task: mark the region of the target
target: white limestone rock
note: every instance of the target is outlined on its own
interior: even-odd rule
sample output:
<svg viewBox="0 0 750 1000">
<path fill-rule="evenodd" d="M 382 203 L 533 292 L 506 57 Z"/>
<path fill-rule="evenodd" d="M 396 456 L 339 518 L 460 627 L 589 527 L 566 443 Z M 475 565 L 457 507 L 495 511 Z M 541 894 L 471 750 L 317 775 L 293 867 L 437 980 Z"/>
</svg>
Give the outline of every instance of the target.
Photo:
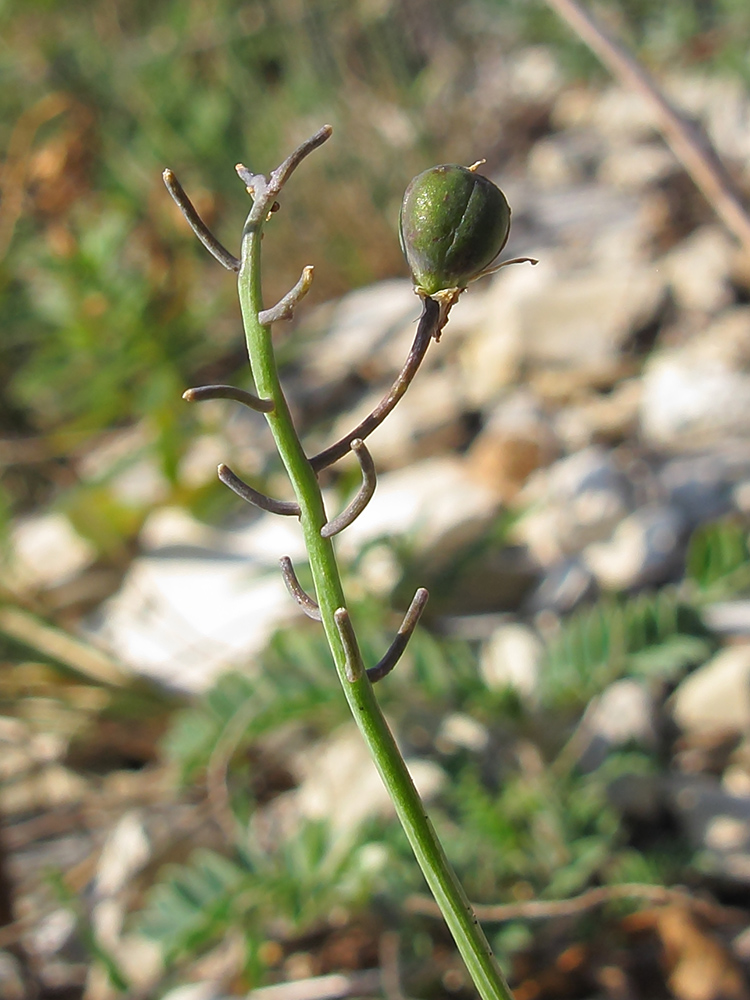
<svg viewBox="0 0 750 1000">
<path fill-rule="evenodd" d="M 455 455 L 426 460 L 380 477 L 373 499 L 357 520 L 340 536 L 339 549 L 344 558 L 352 558 L 367 545 L 380 539 L 397 537 L 434 568 L 446 563 L 454 553 L 479 537 L 499 511 L 499 500 L 493 491 L 470 478 L 465 461 Z"/>
<path fill-rule="evenodd" d="M 354 723 L 346 723 L 319 745 L 300 754 L 294 766 L 300 777 L 300 786 L 288 795 L 294 801 L 294 813 L 308 820 L 326 820 L 339 836 L 354 835 L 364 821 L 373 817 L 393 815 L 393 805 L 361 736 Z M 414 759 L 406 762 L 422 799 L 427 802 L 436 795 L 444 785 L 446 773 L 433 761 Z"/>
<path fill-rule="evenodd" d="M 123 814 L 107 836 L 98 861 L 94 887 L 95 896 L 99 899 L 114 896 L 124 889 L 151 858 L 151 845 L 143 823 L 143 818 L 138 810 L 130 810 Z"/>
<path fill-rule="evenodd" d="M 657 352 L 650 361 L 644 373 L 640 417 L 641 430 L 646 441 L 653 446 L 678 450 L 693 450 L 724 443 L 727 438 L 746 439 L 750 436 L 750 307 L 742 306 L 725 312 L 700 334 L 681 347 Z"/>
<path fill-rule="evenodd" d="M 692 846 L 701 851 L 702 866 L 713 874 L 745 887 L 750 886 L 750 797 L 727 794 L 716 778 L 700 775 L 673 775 L 666 780 L 667 799 Z"/>
<path fill-rule="evenodd" d="M 10 552 L 6 570 L 9 582 L 19 589 L 45 589 L 60 585 L 74 578 L 94 561 L 96 553 L 93 545 L 79 534 L 65 515 L 59 512 L 31 514 L 16 521 L 10 531 Z"/>
<path fill-rule="evenodd" d="M 421 314 L 420 302 L 414 294 L 411 281 L 404 279 L 392 279 L 350 292 L 335 304 L 330 323 L 325 333 L 306 352 L 305 368 L 321 383 L 337 381 L 352 373 L 357 372 L 376 377 L 387 374 L 392 366 L 397 371 L 403 363 L 416 330 L 415 320 Z"/>
<path fill-rule="evenodd" d="M 284 585 L 278 570 L 271 572 L 251 560 L 205 553 L 142 556 L 133 561 L 119 591 L 104 603 L 87 625 L 88 637 L 132 669 L 174 689 L 194 693 L 206 690 L 221 672 L 244 665 L 264 649 L 275 629 L 299 612 Z"/>
<path fill-rule="evenodd" d="M 578 763 L 582 770 L 591 771 L 600 766 L 612 748 L 626 746 L 631 743 L 652 749 L 656 743 L 656 733 L 653 702 L 645 683 L 631 679 L 622 679 L 611 684 L 596 698 L 591 701 L 579 725 L 575 739 L 580 748 Z"/>
<path fill-rule="evenodd" d="M 680 243 L 663 258 L 661 264 L 668 278 L 671 292 L 677 305 L 681 308 L 707 313 L 714 313 L 729 304 L 732 295 L 729 280 L 736 249 L 730 237 L 722 227 L 712 225 L 701 227 Z"/>
<path fill-rule="evenodd" d="M 444 342 L 450 342 L 453 337 L 461 338 L 457 350 L 458 376 L 462 393 L 470 407 L 483 408 L 494 403 L 517 377 L 525 353 L 521 333 L 521 311 L 523 303 L 541 293 L 554 275 L 554 269 L 546 259 L 537 266 L 526 264 L 505 267 L 484 287 L 480 284 L 459 301 L 444 334 Z"/>
<path fill-rule="evenodd" d="M 453 450 L 463 442 L 465 431 L 462 425 L 462 418 L 468 407 L 461 396 L 455 372 L 444 368 L 434 370 L 421 370 L 405 395 L 387 419 L 367 438 L 367 445 L 379 471 L 399 468 L 423 458 Z M 367 396 L 354 410 L 347 413 L 336 422 L 331 434 L 334 440 L 344 435 L 370 413 L 384 396 L 381 390 Z"/>
<path fill-rule="evenodd" d="M 627 191 L 639 191 L 648 186 L 654 184 L 674 172 L 677 166 L 675 158 L 671 151 L 660 142 L 646 142 L 625 143 L 617 142 L 611 147 L 607 156 L 603 158 L 598 174 L 603 183 Z"/>
<path fill-rule="evenodd" d="M 563 273 L 521 304 L 520 333 L 526 359 L 530 364 L 539 366 L 570 367 L 596 371 L 611 365 L 619 355 L 629 336 L 652 321 L 662 304 L 665 292 L 664 278 L 656 270 L 633 263 L 619 264 Z"/>
<path fill-rule="evenodd" d="M 479 664 L 481 676 L 488 687 L 494 690 L 512 688 L 523 700 L 533 702 L 538 688 L 539 674 L 544 648 L 541 641 L 534 631 L 527 626 L 520 623 L 506 623 L 499 626 L 482 648 Z"/>
<path fill-rule="evenodd" d="M 733 732 L 750 735 L 750 643 L 726 647 L 683 680 L 672 695 L 671 704 L 673 718 L 679 727 L 687 733 Z"/>
</svg>

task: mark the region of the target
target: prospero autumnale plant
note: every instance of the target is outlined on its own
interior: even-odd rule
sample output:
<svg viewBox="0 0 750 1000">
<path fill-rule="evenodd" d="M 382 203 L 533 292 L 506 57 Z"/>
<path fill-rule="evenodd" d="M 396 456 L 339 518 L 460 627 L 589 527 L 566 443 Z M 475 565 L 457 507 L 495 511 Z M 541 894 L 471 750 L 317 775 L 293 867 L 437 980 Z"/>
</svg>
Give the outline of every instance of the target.
<svg viewBox="0 0 750 1000">
<path fill-rule="evenodd" d="M 219 478 L 242 499 L 268 512 L 298 518 L 305 540 L 315 591 L 314 599 L 301 588 L 289 557 L 280 559 L 281 571 L 290 593 L 306 615 L 322 624 L 347 702 L 386 787 L 425 878 L 441 910 L 475 984 L 484 1000 L 511 999 L 510 991 L 469 902 L 443 850 L 377 700 L 373 685 L 387 676 L 401 656 L 429 598 L 425 588 L 418 589 L 393 642 L 377 664 L 364 665 L 342 587 L 332 538 L 353 522 L 366 507 L 377 485 L 374 463 L 364 441 L 392 411 L 414 378 L 432 339 L 439 340 L 452 306 L 469 283 L 511 261 L 492 266 L 508 237 L 511 213 L 502 191 L 476 171 L 482 160 L 470 167 L 442 165 L 423 172 L 411 182 L 404 198 L 400 221 L 401 243 L 424 307 L 409 355 L 386 397 L 352 431 L 311 458 L 305 452 L 280 383 L 271 335 L 271 324 L 289 318 L 311 284 L 313 267 L 305 267 L 296 286 L 270 309 L 263 309 L 261 282 L 261 243 L 264 228 L 278 207 L 281 190 L 303 159 L 331 136 L 332 128 L 326 125 L 296 149 L 268 178 L 239 165 L 235 168 L 253 201 L 243 229 L 239 259 L 226 249 L 206 227 L 171 170 L 164 170 L 164 183 L 198 238 L 223 266 L 236 273 L 250 365 L 257 395 L 223 384 L 187 389 L 185 400 L 232 399 L 264 414 L 294 491 L 295 500 L 277 500 L 257 492 L 225 465 L 219 466 Z M 317 475 L 352 451 L 362 470 L 362 486 L 347 508 L 331 519 L 326 511 Z"/>
</svg>

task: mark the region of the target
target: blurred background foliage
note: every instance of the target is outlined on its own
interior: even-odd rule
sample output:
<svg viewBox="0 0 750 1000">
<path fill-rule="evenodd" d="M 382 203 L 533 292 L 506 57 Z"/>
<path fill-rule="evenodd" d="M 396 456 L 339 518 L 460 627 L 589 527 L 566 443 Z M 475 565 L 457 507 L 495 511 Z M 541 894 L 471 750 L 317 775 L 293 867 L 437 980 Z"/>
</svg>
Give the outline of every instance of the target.
<svg viewBox="0 0 750 1000">
<path fill-rule="evenodd" d="M 231 167 L 239 160 L 262 172 L 325 120 L 336 127 L 335 145 L 305 165 L 305 182 L 290 187 L 266 245 L 266 301 L 283 295 L 306 262 L 318 264 L 311 302 L 321 301 L 376 279 L 405 273 L 394 231 L 401 194 L 410 177 L 433 161 L 469 162 L 483 154 L 490 172 L 521 166 L 533 129 L 534 95 L 520 99 L 519 128 L 496 129 L 497 109 L 504 99 L 492 68 L 519 43 L 552 42 L 569 74 L 583 78 L 601 73 L 591 56 L 544 5 L 523 0 L 409 0 L 205 2 L 67 3 L 6 1 L 0 7 L 0 149 L 3 158 L 0 212 L 0 379 L 0 436 L 4 453 L 1 510 L 15 514 L 49 501 L 61 506 L 106 559 L 122 562 L 143 518 L 143 504 L 114 495 L 107 483 L 116 465 L 83 476 L 79 460 L 91 441 L 108 431 L 142 420 L 142 448 L 158 458 L 168 499 L 205 507 L 206 497 L 181 488 L 178 470 L 196 419 L 178 400 L 184 386 L 200 381 L 229 379 L 244 366 L 234 286 L 198 246 L 164 191 L 159 174 L 166 164 L 176 171 L 206 219 L 234 249 L 248 200 Z M 657 5 L 630 0 L 601 6 L 601 13 L 637 46 L 647 63 L 715 65 L 750 79 L 747 39 L 750 12 L 743 0 L 672 0 Z"/>
<path fill-rule="evenodd" d="M 186 385 L 247 379 L 234 283 L 199 246 L 165 192 L 160 171 L 170 166 L 223 242 L 235 252 L 248 199 L 232 168 L 238 161 L 265 172 L 322 123 L 332 122 L 336 139 L 304 165 L 305 177 L 288 188 L 265 242 L 265 294 L 269 304 L 288 290 L 306 263 L 317 265 L 311 304 L 379 279 L 406 274 L 396 236 L 397 210 L 408 179 L 432 162 L 488 160 L 488 172 L 520 170 L 535 132 L 546 129 L 544 105 L 517 94 L 517 121 L 497 129 L 498 111 L 506 99 L 492 68 L 521 45 L 550 44 L 570 78 L 602 80 L 596 61 L 543 4 L 523 0 L 154 0 L 149 2 L 0 0 L 0 464 L 0 509 L 5 519 L 44 507 L 64 510 L 104 563 L 125 568 L 136 546 L 137 533 L 154 500 L 111 487 L 122 470 L 147 455 L 160 469 L 159 502 L 181 504 L 206 517 L 228 510 L 229 496 L 217 485 L 192 487 L 179 472 L 199 419 L 179 398 Z M 693 858 L 683 842 L 651 827 L 630 838 L 608 793 L 619 773 L 646 777 L 657 770 L 666 750 L 617 748 L 587 772 L 565 763 L 565 747 L 588 701 L 616 679 L 644 678 L 662 705 L 678 677 L 717 648 L 694 609 L 708 598 L 746 592 L 750 579 L 745 529 L 728 521 L 700 527 L 689 548 L 687 582 L 678 590 L 600 601 L 573 616 L 547 648 L 540 713 L 524 708 L 510 692 L 489 692 L 476 673 L 475 648 L 417 631 L 405 662 L 382 694 L 387 710 L 418 756 L 436 757 L 452 781 L 434 814 L 471 896 L 479 900 L 571 895 L 593 882 L 693 880 Z M 148 896 L 142 924 L 176 961 L 208 950 L 234 931 L 244 936 L 246 982 L 252 983 L 282 959 L 279 943 L 344 904 L 356 911 L 373 892 L 384 914 L 421 886 L 402 836 L 392 824 L 372 824 L 359 841 L 334 850 L 325 825 L 312 823 L 279 848 L 203 850 L 167 872 Z M 244 823 L 264 793 L 250 782 L 255 741 L 280 727 L 305 726 L 321 737 L 346 718 L 320 635 L 302 625 L 278 634 L 263 657 L 261 680 L 228 675 L 201 701 L 174 716 L 164 748 L 186 785 L 202 786 L 237 715 L 246 711 L 234 742 L 222 750 L 231 810 Z M 720 69 L 750 82 L 750 7 L 745 0 L 624 0 L 596 8 L 648 65 Z M 49 674 L 11 647 L 3 703 L 50 696 Z M 486 724 L 492 741 L 480 751 L 446 742 L 441 721 L 458 712 Z M 382 610 L 359 607 L 364 652 L 382 649 L 388 633 Z M 494 943 L 506 955 L 530 942 L 524 924 L 500 931 Z M 91 452 L 130 427 L 138 430 L 104 460 L 86 461 Z M 88 688 L 87 727 L 108 724 Z M 497 759 L 500 742 L 528 747 L 517 759 Z M 429 935 L 417 925 L 406 946 L 417 952 Z M 120 720 L 145 713 L 140 704 L 111 711 Z M 287 922 L 269 937 L 271 918 Z M 113 731 L 102 727 L 100 751 Z"/>
</svg>

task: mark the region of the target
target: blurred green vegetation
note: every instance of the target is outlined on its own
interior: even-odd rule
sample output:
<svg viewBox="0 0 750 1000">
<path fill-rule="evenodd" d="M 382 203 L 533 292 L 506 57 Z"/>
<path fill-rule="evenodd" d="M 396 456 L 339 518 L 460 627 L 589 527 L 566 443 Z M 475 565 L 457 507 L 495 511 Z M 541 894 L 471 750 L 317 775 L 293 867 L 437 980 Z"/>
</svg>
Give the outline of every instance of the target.
<svg viewBox="0 0 750 1000">
<path fill-rule="evenodd" d="M 188 384 L 247 379 L 234 283 L 198 245 L 163 188 L 161 170 L 170 165 L 224 243 L 235 252 L 248 199 L 232 168 L 237 161 L 267 172 L 304 136 L 329 120 L 336 135 L 288 187 L 265 244 L 266 299 L 271 303 L 294 283 L 303 264 L 316 264 L 313 304 L 379 278 L 406 274 L 396 236 L 397 209 L 407 180 L 431 163 L 488 158 L 489 170 L 523 168 L 525 129 L 499 128 L 505 95 L 491 89 L 492 67 L 525 44 L 550 44 L 571 78 L 605 78 L 592 56 L 542 3 L 519 0 L 209 0 L 138 3 L 0 0 L 0 380 L 0 518 L 51 505 L 64 509 L 104 560 L 125 566 L 152 500 L 113 488 L 113 479 L 145 458 L 155 463 L 162 479 L 158 500 L 215 512 L 230 500 L 220 488 L 189 486 L 179 468 L 201 419 L 179 399 Z M 436 821 L 474 899 L 500 901 L 526 891 L 554 899 L 600 882 L 692 880 L 696 871 L 691 852 L 648 828 L 637 840 L 611 800 L 610 787 L 623 774 L 648 775 L 659 767 L 661 749 L 616 748 L 591 774 L 564 760 L 564 749 L 588 701 L 618 677 L 638 677 L 665 698 L 670 685 L 717 646 L 696 615 L 702 601 L 748 589 L 747 532 L 729 521 L 699 529 L 689 552 L 687 589 L 599 604 L 576 615 L 548 645 L 540 707 L 532 711 L 510 692 L 488 692 L 477 675 L 474 649 L 417 632 L 405 663 L 383 689 L 385 705 L 403 733 L 423 736 L 418 754 L 437 757 L 452 782 L 436 808 Z M 323 825 L 302 826 L 296 839 L 265 855 L 230 843 L 223 855 L 205 851 L 163 875 L 145 909 L 144 922 L 179 965 L 238 929 L 245 939 L 248 982 L 263 978 L 271 918 L 284 919 L 278 938 L 325 919 L 334 906 L 359 907 L 377 891 L 376 907 L 400 908 L 407 893 L 422 889 L 397 827 L 382 822 L 336 853 Z M 218 743 L 234 735 L 225 753 L 231 807 L 243 823 L 256 807 L 252 760 L 253 743 L 280 725 L 308 725 L 323 736 L 347 717 L 320 635 L 302 625 L 277 636 L 264 657 L 262 682 L 232 675 L 173 721 L 166 747 L 188 783 L 201 783 Z M 624 0 L 597 9 L 650 65 L 728 71 L 750 81 L 748 0 Z M 451 713 L 468 713 L 490 732 L 488 753 L 440 749 L 439 725 Z M 362 608 L 362 649 L 372 660 L 387 638 L 380 611 Z M 138 433 L 107 462 L 86 463 L 91 452 L 136 425 Z M 49 694 L 33 664 L 34 694 Z M 511 951 L 512 927 L 496 944 Z"/>
<path fill-rule="evenodd" d="M 477 651 L 472 642 L 440 639 L 418 628 L 398 668 L 379 689 L 379 697 L 409 759 L 437 762 L 446 778 L 429 811 L 469 897 L 478 903 L 565 899 L 593 886 L 633 882 L 694 885 L 699 877 L 699 857 L 683 836 L 646 812 L 629 811 L 618 787 L 648 788 L 668 774 L 669 734 L 663 731 L 653 740 L 604 743 L 602 750 L 590 756 L 585 709 L 616 679 L 630 678 L 645 686 L 658 715 L 677 681 L 716 648 L 716 637 L 699 622 L 695 607 L 668 591 L 600 602 L 562 624 L 546 648 L 537 699 L 521 699 L 513 689 L 488 689 L 476 669 Z M 351 916 L 373 911 L 402 933 L 406 951 L 427 934 L 431 950 L 439 947 L 441 927 L 411 916 L 407 898 L 425 887 L 397 821 L 372 818 L 343 834 L 274 808 L 268 785 L 269 759 L 257 751 L 271 732 L 284 733 L 293 747 L 301 732 L 329 735 L 348 720 L 320 631 L 303 622 L 278 632 L 265 654 L 258 675 L 226 674 L 196 703 L 175 714 L 162 746 L 188 787 L 224 788 L 210 796 L 228 834 L 224 852 L 197 850 L 180 864 L 165 867 L 147 892 L 137 925 L 160 944 L 167 959 L 168 976 L 178 982 L 189 966 L 232 933 L 242 941 L 245 987 L 272 976 L 288 940 L 323 925 L 340 906 Z M 389 630 L 382 608 L 369 599 L 353 608 L 366 663 L 386 644 Z M 505 961 L 532 941 L 534 922 L 518 920 L 496 932 L 494 942 Z M 589 924 L 577 920 L 573 938 L 582 942 L 601 932 L 601 923 Z M 467 719 L 477 740 L 452 739 Z M 725 530 L 720 521 L 712 530 L 716 538 Z"/>
<path fill-rule="evenodd" d="M 721 639 L 700 621 L 700 608 L 712 597 L 746 597 L 750 589 L 747 529 L 727 517 L 698 527 L 689 542 L 686 579 L 677 587 L 598 601 L 558 624 L 547 638 L 535 696 L 487 685 L 477 667 L 477 642 L 439 637 L 418 627 L 398 667 L 377 692 L 408 759 L 439 773 L 429 812 L 470 898 L 480 904 L 565 899 L 593 887 L 637 883 L 686 886 L 722 896 L 715 882 L 706 882 L 701 854 L 672 820 L 662 789 L 675 772 L 674 754 L 684 743 L 669 726 L 669 699 L 677 683 L 718 648 Z M 297 797 L 299 755 L 314 753 L 351 722 L 322 632 L 316 623 L 303 619 L 279 631 L 248 671 L 225 674 L 200 698 L 181 703 L 146 685 L 120 689 L 96 685 L 48 663 L 23 661 L 23 649 L 4 649 L 7 658 L 21 663 L 0 673 L 0 715 L 13 715 L 36 732 L 56 733 L 71 740 L 65 764 L 88 778 L 136 766 L 147 784 L 156 746 L 197 817 L 211 818 L 211 836 L 196 822 L 197 847 L 178 825 L 131 888 L 127 928 L 140 930 L 158 943 L 166 962 L 160 990 L 199 979 L 201 964 L 233 941 L 237 992 L 286 976 L 285 959 L 299 950 L 315 952 L 328 937 L 367 921 L 369 941 L 387 928 L 400 934 L 409 995 L 448 996 L 433 967 L 445 944 L 443 925 L 410 909 L 409 899 L 425 886 L 397 820 L 377 815 L 348 826 L 335 814 L 323 822 L 304 817 L 305 795 Z M 634 735 L 624 742 L 594 738 L 589 710 L 616 679 L 637 681 L 653 706 L 654 737 Z M 374 662 L 390 639 L 399 618 L 370 597 L 351 605 L 365 662 Z M 610 902 L 602 914 L 581 914 L 554 932 L 562 939 L 600 948 L 610 929 L 621 937 L 620 917 L 638 903 Z M 60 873 L 58 896 L 75 914 L 87 959 L 104 967 L 113 985 L 123 982 L 120 967 L 91 931 L 90 917 Z M 518 918 L 487 926 L 505 968 L 545 934 L 532 919 Z"/>
<path fill-rule="evenodd" d="M 166 164 L 174 169 L 219 237 L 235 250 L 248 199 L 231 168 L 236 161 L 264 171 L 325 120 L 337 129 L 333 143 L 305 164 L 304 178 L 289 187 L 266 244 L 266 300 L 283 295 L 307 262 L 317 264 L 312 303 L 381 277 L 405 274 L 394 232 L 404 184 L 429 162 L 488 158 L 490 169 L 522 165 L 525 146 L 518 133 L 499 126 L 499 108 L 506 96 L 493 90 L 491 69 L 524 43 L 550 43 L 571 76 L 600 74 L 592 57 L 544 5 L 521 0 L 356 0 L 206 0 L 187 4 L 170 0 L 128 4 L 6 0 L 0 6 L 0 155 L 3 161 L 0 212 L 0 348 L 2 470 L 0 512 L 6 517 L 50 502 L 64 508 L 106 559 L 123 560 L 149 506 L 146 500 L 124 501 L 110 486 L 112 470 L 83 476 L 80 463 L 93 442 L 105 444 L 112 430 L 139 423 L 144 439 L 124 463 L 154 458 L 164 480 L 160 499 L 205 509 L 206 493 L 181 484 L 178 469 L 198 419 L 179 399 L 182 389 L 198 380 L 246 379 L 234 284 L 199 247 L 166 194 L 159 175 Z M 658 5 L 631 0 L 602 6 L 602 14 L 652 62 L 724 68 L 750 78 L 747 38 L 750 12 L 741 0 L 673 0 Z"/>
</svg>

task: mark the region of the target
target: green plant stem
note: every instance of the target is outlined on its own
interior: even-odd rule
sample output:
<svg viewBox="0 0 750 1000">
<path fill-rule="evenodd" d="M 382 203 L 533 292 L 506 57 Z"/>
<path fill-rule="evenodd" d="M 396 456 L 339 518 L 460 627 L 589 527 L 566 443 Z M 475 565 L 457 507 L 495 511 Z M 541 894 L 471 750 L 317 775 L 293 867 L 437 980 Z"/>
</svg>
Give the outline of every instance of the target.
<svg viewBox="0 0 750 1000">
<path fill-rule="evenodd" d="M 321 537 L 320 531 L 327 519 L 317 478 L 298 438 L 279 380 L 269 327 L 261 324 L 258 317 L 262 309 L 260 259 L 262 223 L 253 222 L 251 213 L 243 233 L 239 294 L 251 368 L 259 397 L 273 400 L 274 410 L 265 415 L 296 495 L 322 621 L 348 704 L 386 787 L 422 871 L 452 933 L 469 972 L 483 1000 L 512 1000 L 512 995 L 469 902 L 442 848 L 361 663 L 354 681 L 347 677 L 345 652 L 334 618 L 335 611 L 346 606 L 332 540 Z"/>
</svg>

